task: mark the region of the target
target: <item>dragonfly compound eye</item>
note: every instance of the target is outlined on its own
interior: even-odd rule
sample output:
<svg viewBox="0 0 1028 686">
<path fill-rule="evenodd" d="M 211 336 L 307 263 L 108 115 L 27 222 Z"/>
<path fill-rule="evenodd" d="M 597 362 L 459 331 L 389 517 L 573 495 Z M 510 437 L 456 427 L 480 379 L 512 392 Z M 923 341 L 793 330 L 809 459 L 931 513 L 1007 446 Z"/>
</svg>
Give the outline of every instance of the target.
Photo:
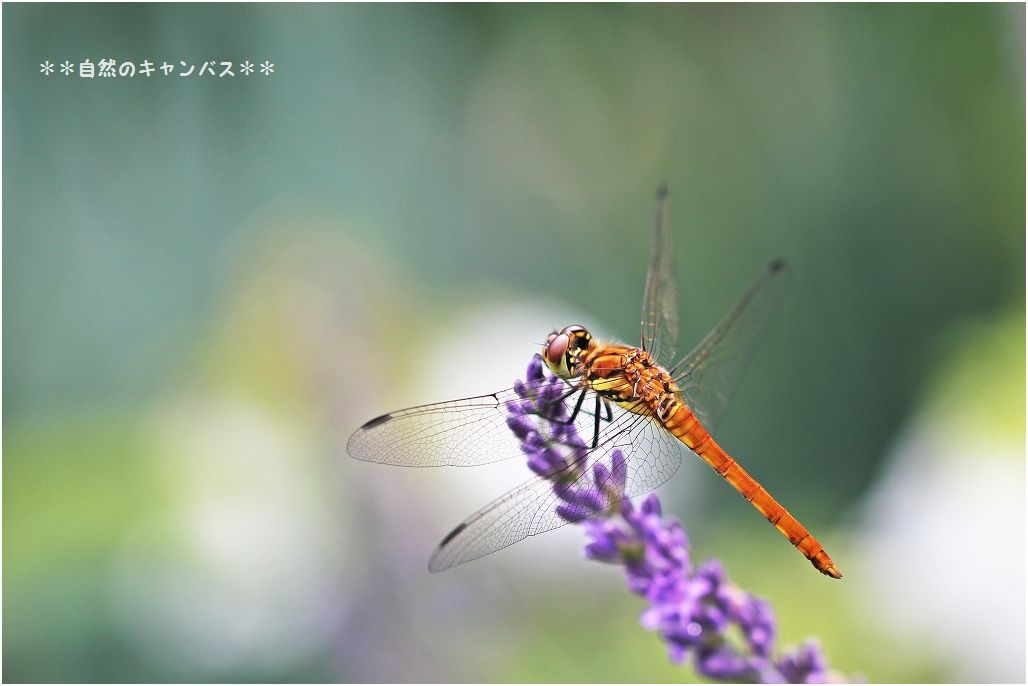
<svg viewBox="0 0 1028 686">
<path fill-rule="evenodd" d="M 553 369 L 559 369 L 561 366 L 570 342 L 569 336 L 563 333 L 549 339 L 544 351 L 544 354 L 548 365 Z"/>
</svg>

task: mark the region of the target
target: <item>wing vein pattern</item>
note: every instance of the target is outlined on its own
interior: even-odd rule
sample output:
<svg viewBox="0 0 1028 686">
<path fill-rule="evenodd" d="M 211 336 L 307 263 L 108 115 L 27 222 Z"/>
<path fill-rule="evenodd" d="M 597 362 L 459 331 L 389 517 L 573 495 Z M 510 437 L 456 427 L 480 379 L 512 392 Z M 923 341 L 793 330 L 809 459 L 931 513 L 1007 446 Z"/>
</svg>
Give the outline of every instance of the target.
<svg viewBox="0 0 1028 686">
<path fill-rule="evenodd" d="M 650 353 L 658 363 L 666 367 L 674 362 L 678 335 L 678 313 L 676 265 L 670 224 L 667 191 L 666 186 L 660 186 L 657 195 L 657 209 L 654 226 L 654 236 L 643 301 L 641 347 Z"/>
<path fill-rule="evenodd" d="M 679 384 L 685 401 L 708 431 L 714 431 L 727 411 L 730 402 L 740 383 L 754 348 L 763 337 L 784 296 L 788 279 L 784 263 L 778 259 L 769 265 L 712 331 L 687 355 L 669 370 Z"/>
<path fill-rule="evenodd" d="M 613 419 L 602 429 L 597 447 L 557 474 L 533 477 L 493 501 L 470 516 L 445 538 L 431 558 L 429 568 L 436 572 L 479 558 L 518 542 L 527 537 L 555 529 L 568 523 L 557 511 L 564 501 L 555 490 L 555 481 L 565 490 L 596 490 L 593 466 L 599 462 L 610 468 L 615 450 L 621 450 L 627 460 L 628 473 L 623 495 L 629 498 L 652 490 L 669 479 L 677 469 L 687 448 L 658 423 L 646 416 L 635 414 L 621 408 L 615 408 Z"/>
<path fill-rule="evenodd" d="M 541 387 L 545 382 L 525 382 L 517 387 L 491 394 L 409 408 L 384 415 L 367 422 L 351 436 L 345 449 L 354 458 L 370 462 L 412 467 L 472 466 L 492 463 L 524 455 L 521 444 L 508 425 L 508 403 L 523 403 L 517 389 Z M 592 415 L 584 411 L 578 420 L 583 428 Z"/>
</svg>

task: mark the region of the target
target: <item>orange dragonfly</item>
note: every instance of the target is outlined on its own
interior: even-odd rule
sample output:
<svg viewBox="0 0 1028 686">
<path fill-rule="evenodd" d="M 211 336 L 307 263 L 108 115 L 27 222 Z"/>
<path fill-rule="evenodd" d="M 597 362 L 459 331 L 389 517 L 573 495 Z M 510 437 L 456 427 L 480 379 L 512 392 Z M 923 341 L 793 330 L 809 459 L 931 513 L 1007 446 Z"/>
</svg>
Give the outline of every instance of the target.
<svg viewBox="0 0 1028 686">
<path fill-rule="evenodd" d="M 588 487 L 592 463 L 613 459 L 617 450 L 628 466 L 621 496 L 632 497 L 652 490 L 673 476 L 684 454 L 697 454 L 746 499 L 822 573 L 838 579 L 843 576 L 817 539 L 714 440 L 710 433 L 723 416 L 753 349 L 778 306 L 784 291 L 784 262 L 773 261 L 718 325 L 686 356 L 675 362 L 677 334 L 677 291 L 666 188 L 661 186 L 643 305 L 640 347 L 596 341 L 584 327 L 576 325 L 549 334 L 541 352 L 546 365 L 567 387 L 553 402 L 565 403 L 565 418 L 592 441 L 559 480 L 572 487 Z M 352 457 L 365 461 L 413 467 L 481 465 L 524 455 L 524 447 L 508 426 L 508 403 L 521 401 L 524 385 L 480 396 L 410 408 L 379 416 L 363 425 L 349 440 L 346 448 Z M 535 476 L 475 512 L 443 539 L 429 562 L 434 573 L 479 558 L 532 536 L 566 524 L 559 514 L 552 473 Z M 548 440 L 559 442 L 560 431 Z"/>
</svg>

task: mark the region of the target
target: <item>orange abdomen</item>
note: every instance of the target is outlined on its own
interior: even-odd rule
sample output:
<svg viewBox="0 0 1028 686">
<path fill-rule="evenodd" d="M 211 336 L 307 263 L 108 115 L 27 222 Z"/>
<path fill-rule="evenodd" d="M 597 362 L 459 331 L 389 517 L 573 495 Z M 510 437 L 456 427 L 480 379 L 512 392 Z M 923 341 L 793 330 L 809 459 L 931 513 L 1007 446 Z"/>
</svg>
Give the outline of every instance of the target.
<svg viewBox="0 0 1028 686">
<path fill-rule="evenodd" d="M 691 411 L 681 402 L 668 403 L 668 410 L 663 413 L 662 420 L 665 427 L 705 461 L 749 502 L 808 559 L 821 572 L 834 578 L 842 578 L 841 573 L 815 537 L 730 456 L 717 444 Z"/>
</svg>

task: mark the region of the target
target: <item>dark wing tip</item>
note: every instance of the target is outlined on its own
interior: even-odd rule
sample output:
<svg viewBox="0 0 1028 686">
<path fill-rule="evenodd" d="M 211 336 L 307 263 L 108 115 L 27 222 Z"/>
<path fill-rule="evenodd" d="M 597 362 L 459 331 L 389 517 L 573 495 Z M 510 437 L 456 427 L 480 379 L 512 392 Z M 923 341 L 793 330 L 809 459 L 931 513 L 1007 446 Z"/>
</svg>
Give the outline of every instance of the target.
<svg viewBox="0 0 1028 686">
<path fill-rule="evenodd" d="M 467 524 L 465 523 L 461 523 L 448 534 L 444 538 L 440 543 L 438 547 L 441 549 L 458 535 L 462 531 L 466 528 Z"/>
<path fill-rule="evenodd" d="M 346 446 L 346 450 L 349 455 L 354 458 L 363 461 L 376 461 L 369 457 L 367 447 L 365 432 L 388 421 L 392 418 L 392 414 L 384 414 L 367 422 L 351 435 Z"/>
<path fill-rule="evenodd" d="M 387 413 L 371 420 L 362 425 L 361 430 L 367 430 L 373 428 L 388 421 L 392 418 L 392 415 Z"/>
<path fill-rule="evenodd" d="M 656 194 L 658 201 L 665 200 L 667 196 L 669 191 L 666 183 L 662 183 L 658 185 Z"/>
<path fill-rule="evenodd" d="M 781 271 L 786 268 L 786 263 L 784 259 L 780 258 L 775 258 L 770 264 L 768 268 L 770 273 L 776 273 Z"/>
<path fill-rule="evenodd" d="M 455 566 L 451 563 L 440 560 L 440 556 L 447 545 L 463 531 L 467 528 L 467 521 L 460 524 L 444 537 L 437 547 L 429 561 L 428 568 L 430 572 L 437 573 Z"/>
</svg>

